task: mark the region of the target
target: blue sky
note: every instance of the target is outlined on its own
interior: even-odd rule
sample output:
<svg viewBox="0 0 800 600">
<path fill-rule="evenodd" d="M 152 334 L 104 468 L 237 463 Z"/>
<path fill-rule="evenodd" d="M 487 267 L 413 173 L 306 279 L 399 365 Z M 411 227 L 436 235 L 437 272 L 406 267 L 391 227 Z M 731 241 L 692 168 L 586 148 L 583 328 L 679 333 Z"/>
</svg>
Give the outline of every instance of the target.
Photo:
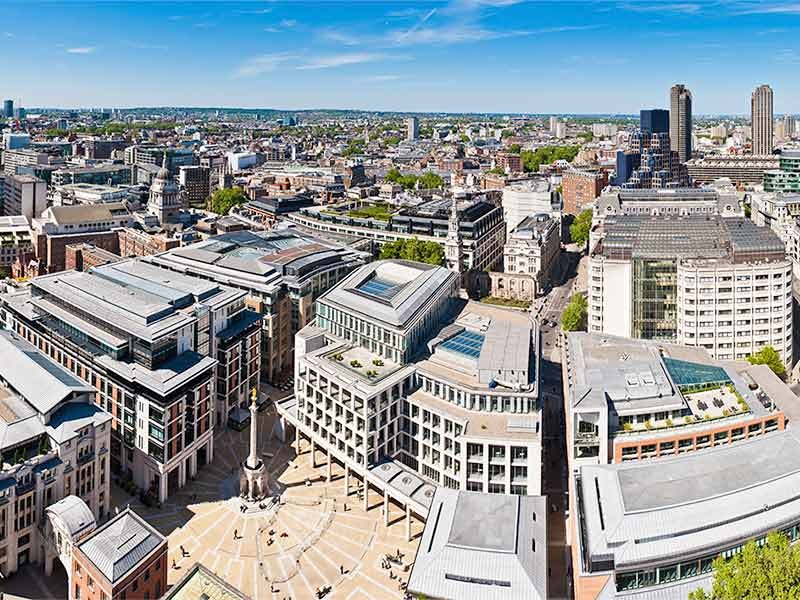
<svg viewBox="0 0 800 600">
<path fill-rule="evenodd" d="M 22 100 L 25 106 L 225 106 L 291 108 L 354 108 L 384 110 L 425 111 L 630 113 L 649 106 L 666 107 L 669 85 L 682 81 L 694 92 L 695 113 L 748 114 L 750 91 L 763 82 L 773 86 L 776 112 L 800 112 L 800 1 L 698 0 L 559 1 L 453 0 L 442 2 L 308 2 L 294 1 L 176 2 L 168 1 L 110 2 L 2 0 L 4 18 L 0 28 L 3 74 L 0 95 Z"/>
</svg>

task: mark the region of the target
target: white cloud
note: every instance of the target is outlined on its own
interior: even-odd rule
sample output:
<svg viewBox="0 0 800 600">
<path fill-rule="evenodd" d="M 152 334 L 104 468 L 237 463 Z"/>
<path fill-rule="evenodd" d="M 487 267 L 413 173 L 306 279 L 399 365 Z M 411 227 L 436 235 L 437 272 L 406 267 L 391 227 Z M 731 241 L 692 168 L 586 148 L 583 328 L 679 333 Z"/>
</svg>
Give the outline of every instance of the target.
<svg viewBox="0 0 800 600">
<path fill-rule="evenodd" d="M 395 74 L 384 74 L 380 75 L 376 75 L 365 77 L 360 80 L 367 83 L 384 83 L 404 79 L 404 76 Z"/>
<path fill-rule="evenodd" d="M 386 55 L 378 53 L 340 53 L 342 54 L 325 55 L 314 57 L 297 67 L 298 70 L 309 70 L 333 68 L 352 65 L 379 61 L 388 57 Z"/>
<path fill-rule="evenodd" d="M 244 61 L 234 72 L 234 76 L 238 78 L 254 77 L 269 72 L 273 71 L 279 66 L 295 58 L 295 55 L 288 53 L 274 53 L 270 54 L 265 54 L 252 57 Z"/>
<path fill-rule="evenodd" d="M 734 13 L 739 15 L 758 14 L 800 14 L 800 3 L 790 3 L 768 4 L 760 2 L 750 3 L 741 5 L 741 9 Z"/>
<path fill-rule="evenodd" d="M 691 15 L 698 13 L 702 7 L 699 3 L 663 3 L 646 1 L 639 3 L 629 3 L 621 5 L 623 9 L 636 12 L 650 12 L 671 13 Z"/>
<path fill-rule="evenodd" d="M 92 46 L 86 46 L 82 47 L 76 47 L 68 48 L 64 51 L 67 53 L 72 54 L 86 55 L 95 52 L 96 47 Z"/>
<path fill-rule="evenodd" d="M 296 27 L 298 23 L 295 19 L 285 19 L 278 22 L 277 24 L 270 26 L 264 28 L 264 31 L 270 33 L 279 33 L 291 28 Z"/>
</svg>

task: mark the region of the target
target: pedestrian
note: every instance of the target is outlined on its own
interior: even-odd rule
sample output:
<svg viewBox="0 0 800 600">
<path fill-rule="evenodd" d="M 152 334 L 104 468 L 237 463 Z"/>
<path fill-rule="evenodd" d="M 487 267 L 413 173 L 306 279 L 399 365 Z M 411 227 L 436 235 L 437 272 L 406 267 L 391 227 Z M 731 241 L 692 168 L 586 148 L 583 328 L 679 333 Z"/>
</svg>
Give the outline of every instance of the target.
<svg viewBox="0 0 800 600">
<path fill-rule="evenodd" d="M 344 570 L 343 565 L 340 565 L 340 575 L 343 575 L 344 574 Z"/>
<path fill-rule="evenodd" d="M 234 531 L 234 536 L 233 534 L 234 540 L 238 539 L 238 531 L 236 528 Z"/>
<path fill-rule="evenodd" d="M 172 563 L 172 567 L 173 569 L 177 569 L 177 567 L 175 559 L 173 557 Z"/>
</svg>

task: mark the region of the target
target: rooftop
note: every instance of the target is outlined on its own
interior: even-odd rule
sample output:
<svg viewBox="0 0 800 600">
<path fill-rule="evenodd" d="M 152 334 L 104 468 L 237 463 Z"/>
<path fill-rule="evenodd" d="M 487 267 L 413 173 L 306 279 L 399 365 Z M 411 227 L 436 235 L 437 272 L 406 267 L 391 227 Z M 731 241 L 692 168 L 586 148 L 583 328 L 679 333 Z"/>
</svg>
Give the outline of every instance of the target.
<svg viewBox="0 0 800 600">
<path fill-rule="evenodd" d="M 464 600 L 500 600 L 524 598 L 534 600 L 547 597 L 547 579 L 546 499 L 539 496 L 509 496 L 453 490 L 441 487 L 436 490 L 408 584 L 408 592 L 431 597 Z"/>
<path fill-rule="evenodd" d="M 414 318 L 418 317 L 425 306 L 433 303 L 438 292 L 452 286 L 454 274 L 445 268 L 400 260 L 385 260 L 370 263 L 356 270 L 338 285 L 321 297 L 321 301 L 330 305 L 335 305 L 348 312 L 358 313 L 367 318 L 393 327 L 406 328 Z"/>
<path fill-rule="evenodd" d="M 800 430 L 791 428 L 731 445 L 716 446 L 707 450 L 650 461 L 580 467 L 586 542 L 591 555 L 601 560 L 612 556 L 616 568 L 632 568 L 656 561 L 718 551 L 800 519 L 800 500 L 796 490 L 800 482 Z"/>
<path fill-rule="evenodd" d="M 687 259 L 724 259 L 736 263 L 785 260 L 785 247 L 779 237 L 769 228 L 759 227 L 748 219 L 738 217 L 702 216 L 647 216 L 643 217 L 630 215 L 622 217 L 610 216 L 606 218 L 603 237 L 593 252 L 611 259 L 628 260 L 636 258 L 674 260 Z"/>
<path fill-rule="evenodd" d="M 94 565 L 111 584 L 118 582 L 162 545 L 166 548 L 166 538 L 130 508 L 126 508 L 78 544 L 78 548 Z"/>
</svg>

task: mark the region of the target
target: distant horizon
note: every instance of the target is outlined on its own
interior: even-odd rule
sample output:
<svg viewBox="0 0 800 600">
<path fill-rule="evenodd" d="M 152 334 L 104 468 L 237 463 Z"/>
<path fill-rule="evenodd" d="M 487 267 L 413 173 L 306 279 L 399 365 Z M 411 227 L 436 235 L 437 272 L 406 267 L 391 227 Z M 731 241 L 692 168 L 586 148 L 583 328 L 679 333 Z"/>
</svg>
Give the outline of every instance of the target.
<svg viewBox="0 0 800 600">
<path fill-rule="evenodd" d="M 752 90 L 766 82 L 774 89 L 775 113 L 800 113 L 800 81 L 795 75 L 800 64 L 800 5 L 790 0 L 691 0 L 679 2 L 651 0 L 422 0 L 418 2 L 355 0 L 201 2 L 84 0 L 9 0 L 3 3 L 6 31 L 0 30 L 0 42 L 6 66 L 2 93 L 24 106 L 105 107 L 196 107 L 201 105 L 242 107 L 330 105 L 335 110 L 411 113 L 636 115 L 641 107 L 668 107 L 670 86 L 682 82 L 693 92 L 693 111 L 699 115 L 748 115 Z"/>
<path fill-rule="evenodd" d="M 635 113 L 571 112 L 548 113 L 544 112 L 501 112 L 479 111 L 416 111 L 358 108 L 285 108 L 232 106 L 174 105 L 162 105 L 156 104 L 139 106 L 43 106 L 23 107 L 29 113 L 52 111 L 144 111 L 151 110 L 220 111 L 236 111 L 286 113 L 331 113 L 338 112 L 407 115 L 480 116 L 501 116 L 537 118 L 554 116 L 573 117 L 599 117 L 640 119 L 639 110 Z M 750 114 L 716 113 L 699 114 L 695 112 L 692 119 L 725 118 L 750 118 Z M 800 116 L 800 113 L 781 113 L 775 112 L 773 117 Z M 670 109 L 661 107 L 647 107 L 656 108 Z"/>
</svg>

